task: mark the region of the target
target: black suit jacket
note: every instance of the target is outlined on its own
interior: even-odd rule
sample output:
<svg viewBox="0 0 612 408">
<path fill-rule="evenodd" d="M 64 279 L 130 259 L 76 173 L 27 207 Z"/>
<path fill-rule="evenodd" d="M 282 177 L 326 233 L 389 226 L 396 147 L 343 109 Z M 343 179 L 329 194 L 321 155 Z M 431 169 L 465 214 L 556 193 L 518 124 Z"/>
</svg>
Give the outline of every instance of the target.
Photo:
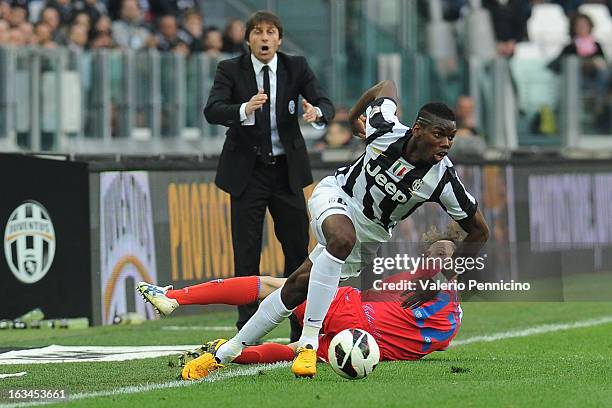
<svg viewBox="0 0 612 408">
<path fill-rule="evenodd" d="M 239 196 L 244 191 L 253 171 L 263 136 L 259 125 L 261 121 L 261 109 L 256 111 L 255 126 L 242 126 L 239 112 L 240 106 L 258 92 L 254 70 L 249 53 L 230 59 L 221 61 L 218 65 L 213 86 L 204 110 L 204 115 L 209 123 L 227 126 L 226 139 L 219 161 L 215 182 L 219 188 L 235 196 Z M 305 97 L 312 105 L 320 108 L 323 115 L 322 120 L 328 123 L 333 119 L 334 111 L 332 103 L 327 97 L 303 56 L 291 56 L 277 51 L 278 60 L 277 70 L 276 120 L 279 136 L 287 157 L 290 187 L 295 194 L 313 181 L 306 146 L 298 124 L 298 95 Z M 291 101 L 294 107 L 292 114 L 289 109 Z"/>
</svg>

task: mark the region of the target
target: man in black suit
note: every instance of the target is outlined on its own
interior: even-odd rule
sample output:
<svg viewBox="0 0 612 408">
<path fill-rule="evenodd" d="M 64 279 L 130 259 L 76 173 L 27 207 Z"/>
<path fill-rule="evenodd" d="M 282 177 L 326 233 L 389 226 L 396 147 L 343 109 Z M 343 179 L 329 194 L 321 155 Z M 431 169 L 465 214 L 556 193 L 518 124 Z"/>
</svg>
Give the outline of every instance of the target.
<svg viewBox="0 0 612 408">
<path fill-rule="evenodd" d="M 265 11 L 258 11 L 248 19 L 245 37 L 251 53 L 220 62 L 204 113 L 208 122 L 227 126 L 226 140 L 220 157 L 216 177 L 217 186 L 231 195 L 231 217 L 235 272 L 236 276 L 258 275 L 262 242 L 262 231 L 266 208 L 270 210 L 274 223 L 275 233 L 282 246 L 285 258 L 285 278 L 307 258 L 309 236 L 308 218 L 302 188 L 313 182 L 306 146 L 298 124 L 297 106 L 298 98 L 302 95 L 303 118 L 317 127 L 322 127 L 333 119 L 334 109 L 304 57 L 288 55 L 277 51 L 282 42 L 283 27 L 277 16 Z M 239 315 L 236 327 L 241 328 L 257 309 L 257 304 L 238 307 Z M 292 341 L 298 339 L 301 329 L 297 322 L 292 322 Z"/>
</svg>

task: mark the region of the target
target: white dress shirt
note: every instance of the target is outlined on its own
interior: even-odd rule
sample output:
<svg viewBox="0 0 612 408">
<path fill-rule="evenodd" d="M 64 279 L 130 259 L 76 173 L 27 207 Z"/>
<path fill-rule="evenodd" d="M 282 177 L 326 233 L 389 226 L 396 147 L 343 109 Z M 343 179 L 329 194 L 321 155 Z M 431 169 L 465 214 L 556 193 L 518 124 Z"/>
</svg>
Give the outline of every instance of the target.
<svg viewBox="0 0 612 408">
<path fill-rule="evenodd" d="M 265 64 L 260 61 L 251 54 L 251 59 L 255 75 L 258 90 L 264 88 L 263 79 L 264 81 L 263 66 L 269 65 L 270 93 L 268 96 L 270 99 L 270 120 L 271 134 L 272 154 L 275 156 L 281 155 L 285 153 L 284 148 L 280 140 L 276 119 L 276 101 L 277 85 L 276 76 L 278 64 L 278 58 L 276 53 L 271 61 Z M 255 111 L 248 115 L 246 113 L 246 109 L 247 101 L 241 105 L 239 110 L 241 123 L 244 126 L 250 126 L 255 125 Z M 326 125 L 313 122 L 312 125 L 317 129 L 323 129 Z M 316 107 L 318 117 L 322 116 L 321 110 Z M 297 113 L 297 106 L 295 108 Z"/>
</svg>

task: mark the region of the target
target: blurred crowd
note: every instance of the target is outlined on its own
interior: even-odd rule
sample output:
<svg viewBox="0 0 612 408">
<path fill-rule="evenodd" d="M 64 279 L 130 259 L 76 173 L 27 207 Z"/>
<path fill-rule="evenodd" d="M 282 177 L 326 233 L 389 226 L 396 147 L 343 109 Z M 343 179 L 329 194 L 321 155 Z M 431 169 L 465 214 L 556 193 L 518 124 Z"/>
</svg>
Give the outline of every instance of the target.
<svg viewBox="0 0 612 408">
<path fill-rule="evenodd" d="M 187 55 L 197 52 L 203 52 L 215 57 L 221 54 L 238 54 L 246 51 L 244 23 L 238 19 L 230 19 L 223 28 L 207 25 L 197 0 L 0 0 L 0 45 L 54 47 L 65 46 L 75 50 L 110 48 L 139 50 L 150 49 Z M 612 35 L 603 46 L 593 34 L 596 23 L 587 15 L 580 12 L 583 4 L 597 4 L 605 6 L 612 12 L 612 0 L 440 0 L 442 5 L 442 18 L 449 23 L 459 23 L 470 11 L 470 7 L 482 6 L 491 17 L 494 41 L 491 47 L 492 52 L 511 60 L 521 45 L 532 40 L 528 24 L 537 5 L 551 3 L 560 6 L 569 23 L 562 31 L 562 45 L 545 58 L 549 70 L 557 74 L 561 74 L 562 58 L 568 55 L 577 55 L 581 61 L 581 86 L 589 101 L 589 113 L 593 119 L 595 128 L 612 129 L 612 94 L 611 65 L 605 59 L 612 60 Z M 458 130 L 454 150 L 456 155 L 481 155 L 487 150 L 481 130 L 476 125 L 474 100 L 470 96 L 460 95 L 455 101 Z M 359 148 L 360 142 L 352 137 L 346 108 L 340 107 L 333 122 L 313 147 L 317 150 Z M 429 0 L 419 0 L 420 21 L 431 21 Z M 537 133 L 547 133 L 540 130 L 543 115 L 541 111 L 536 115 Z M 461 47 L 461 31 L 457 37 Z M 513 82 L 513 91 L 518 92 Z M 552 105 L 548 110 L 557 109 Z"/>
<path fill-rule="evenodd" d="M 0 0 L 0 45 L 24 46 L 29 45 L 49 48 L 64 46 L 74 49 L 116 48 L 138 50 L 150 48 L 187 55 L 193 52 L 204 52 L 217 57 L 220 53 L 236 54 L 245 50 L 245 25 L 240 19 L 230 19 L 224 28 L 205 25 L 204 17 L 196 0 Z"/>
<path fill-rule="evenodd" d="M 442 17 L 445 21 L 460 27 L 462 22 L 475 6 L 480 6 L 489 14 L 495 43 L 491 53 L 510 60 L 518 56 L 518 59 L 535 59 L 544 61 L 546 68 L 558 76 L 562 74 L 563 59 L 568 56 L 577 56 L 580 62 L 580 81 L 585 110 L 584 119 L 592 133 L 609 133 L 612 129 L 612 64 L 612 0 L 441 0 L 442 10 Z M 535 134 L 553 134 L 558 127 L 553 123 L 555 119 L 545 120 L 560 115 L 559 106 L 542 105 L 533 119 L 529 118 L 531 131 Z M 430 5 L 427 0 L 419 0 L 424 19 L 428 20 L 432 18 Z M 519 78 L 513 77 L 512 88 L 515 95 L 515 99 L 519 97 L 516 84 Z M 525 112 L 519 111 L 519 116 L 530 117 Z M 483 50 L 487 42 L 478 45 Z M 543 126 L 543 123 L 551 123 L 551 126 Z"/>
<path fill-rule="evenodd" d="M 577 12 L 580 6 L 584 4 L 602 4 L 608 7 L 612 13 L 612 0 L 479 0 L 481 5 L 493 13 L 493 19 L 499 22 L 514 20 L 514 24 L 503 27 L 498 26 L 500 31 L 505 30 L 512 31 L 516 33 L 525 33 L 525 24 L 534 5 L 545 3 L 557 4 L 561 6 L 568 17 Z M 467 7 L 475 0 L 442 0 L 443 12 L 444 19 L 448 21 L 455 21 L 461 18 Z M 424 4 L 429 0 L 418 0 Z M 422 10 L 427 10 L 427 7 L 421 7 Z"/>
<path fill-rule="evenodd" d="M 568 18 L 572 18 L 579 14 L 579 9 L 582 5 L 595 4 L 606 6 L 612 15 L 612 0 L 479 0 L 482 7 L 489 12 L 493 23 L 495 37 L 498 53 L 503 56 L 510 57 L 514 54 L 515 48 L 517 43 L 528 40 L 527 23 L 535 6 L 542 4 L 555 4 L 560 6 Z M 443 18 L 447 21 L 457 21 L 467 13 L 472 0 L 442 0 L 442 6 Z M 426 0 L 418 0 L 423 3 L 419 9 L 427 14 Z"/>
</svg>

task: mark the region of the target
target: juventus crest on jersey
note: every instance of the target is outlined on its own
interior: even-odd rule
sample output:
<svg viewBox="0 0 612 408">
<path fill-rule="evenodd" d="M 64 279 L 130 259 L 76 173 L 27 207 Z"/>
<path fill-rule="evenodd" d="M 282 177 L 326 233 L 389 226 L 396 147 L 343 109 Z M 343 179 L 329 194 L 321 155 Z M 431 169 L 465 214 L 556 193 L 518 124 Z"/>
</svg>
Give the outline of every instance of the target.
<svg viewBox="0 0 612 408">
<path fill-rule="evenodd" d="M 425 202 L 437 202 L 456 221 L 471 217 L 476 212 L 477 204 L 473 196 L 468 193 L 458 177 L 449 158 L 445 157 L 435 165 L 416 168 L 403 157 L 404 146 L 412 135 L 411 129 L 400 122 L 396 115 L 396 103 L 390 98 L 379 98 L 370 104 L 366 111 L 366 148 L 362 156 L 349 166 L 338 169 L 335 175 L 338 183 L 347 194 L 355 199 L 354 202 L 366 217 L 388 230 L 392 228 L 400 221 L 408 217 Z"/>
</svg>

